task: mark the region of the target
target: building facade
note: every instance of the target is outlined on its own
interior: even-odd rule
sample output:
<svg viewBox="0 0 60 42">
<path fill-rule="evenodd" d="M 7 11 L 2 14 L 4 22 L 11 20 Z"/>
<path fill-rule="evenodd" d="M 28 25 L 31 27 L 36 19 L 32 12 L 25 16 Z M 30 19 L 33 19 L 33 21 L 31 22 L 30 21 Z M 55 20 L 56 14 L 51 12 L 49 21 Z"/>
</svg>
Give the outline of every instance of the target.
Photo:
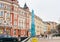
<svg viewBox="0 0 60 42">
<path fill-rule="evenodd" d="M 19 34 L 21 37 L 25 37 L 28 36 L 29 22 L 29 12 L 28 10 L 27 12 L 28 8 L 25 3 L 24 8 L 21 8 L 19 5 L 17 0 L 0 0 L 0 34 L 4 33 L 6 30 L 6 33 L 13 36 L 18 37 Z"/>
<path fill-rule="evenodd" d="M 44 23 L 46 27 L 45 29 L 47 30 L 45 32 L 48 34 L 50 34 L 57 31 L 55 31 L 56 29 L 57 23 L 55 22 L 48 21 L 50 22 L 44 22 Z"/>
<path fill-rule="evenodd" d="M 50 23 L 51 29 L 56 29 L 57 24 L 58 23 L 49 21 L 48 23 Z"/>
<path fill-rule="evenodd" d="M 35 31 L 37 36 L 40 36 L 38 35 L 43 34 L 43 23 L 42 19 L 35 15 Z"/>
<path fill-rule="evenodd" d="M 44 33 L 46 34 L 50 33 L 51 29 L 50 23 L 46 22 L 44 22 L 45 27 L 44 28 Z"/>
</svg>

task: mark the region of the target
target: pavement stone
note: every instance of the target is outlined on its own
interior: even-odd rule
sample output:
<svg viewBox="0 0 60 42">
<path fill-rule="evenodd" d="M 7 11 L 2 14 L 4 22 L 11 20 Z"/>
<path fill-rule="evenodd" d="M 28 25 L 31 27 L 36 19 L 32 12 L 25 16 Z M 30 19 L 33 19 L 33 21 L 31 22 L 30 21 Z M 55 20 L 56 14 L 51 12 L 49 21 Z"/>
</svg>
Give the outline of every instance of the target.
<svg viewBox="0 0 60 42">
<path fill-rule="evenodd" d="M 38 38 L 38 42 L 60 42 L 60 38 L 58 39 L 49 39 L 45 38 L 47 39 L 42 38 Z M 27 41 L 27 42 L 31 42 L 31 40 L 32 38 Z"/>
</svg>

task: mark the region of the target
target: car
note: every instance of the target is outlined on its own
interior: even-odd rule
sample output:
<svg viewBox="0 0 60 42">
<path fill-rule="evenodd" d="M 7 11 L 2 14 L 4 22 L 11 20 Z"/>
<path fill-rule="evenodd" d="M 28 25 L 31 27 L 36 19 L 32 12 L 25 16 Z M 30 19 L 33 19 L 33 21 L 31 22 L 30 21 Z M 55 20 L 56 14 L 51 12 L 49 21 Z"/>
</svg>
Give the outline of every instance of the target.
<svg viewBox="0 0 60 42">
<path fill-rule="evenodd" d="M 13 37 L 9 35 L 4 34 L 0 34 L 0 42 L 18 42 L 18 39 L 15 37 Z"/>
<path fill-rule="evenodd" d="M 20 37 L 22 42 L 24 40 L 29 37 Z"/>
</svg>

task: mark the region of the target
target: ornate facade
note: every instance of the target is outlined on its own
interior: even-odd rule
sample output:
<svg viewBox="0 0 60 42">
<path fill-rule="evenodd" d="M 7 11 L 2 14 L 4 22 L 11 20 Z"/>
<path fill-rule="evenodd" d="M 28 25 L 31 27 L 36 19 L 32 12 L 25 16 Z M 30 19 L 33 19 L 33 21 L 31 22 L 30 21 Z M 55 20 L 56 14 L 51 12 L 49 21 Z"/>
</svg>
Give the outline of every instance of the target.
<svg viewBox="0 0 60 42">
<path fill-rule="evenodd" d="M 19 34 L 21 37 L 25 37 L 28 36 L 28 32 L 29 24 L 29 12 L 27 11 L 28 7 L 26 6 L 23 7 L 25 8 L 21 8 L 19 5 L 17 0 L 0 0 L 0 34 L 4 33 L 6 30 L 7 34 L 11 34 L 10 35 L 18 37 Z M 26 5 L 26 4 L 25 3 L 25 5 Z M 26 9 L 26 7 L 27 7 L 27 8 Z"/>
</svg>

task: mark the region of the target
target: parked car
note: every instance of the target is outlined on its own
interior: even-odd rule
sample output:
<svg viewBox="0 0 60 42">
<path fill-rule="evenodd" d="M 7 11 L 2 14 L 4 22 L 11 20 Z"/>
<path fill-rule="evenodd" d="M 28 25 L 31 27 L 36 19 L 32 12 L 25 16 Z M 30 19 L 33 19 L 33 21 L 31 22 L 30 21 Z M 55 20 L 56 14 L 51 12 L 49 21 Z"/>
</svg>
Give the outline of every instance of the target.
<svg viewBox="0 0 60 42">
<path fill-rule="evenodd" d="M 4 34 L 0 34 L 0 42 L 18 42 L 18 39 L 15 37 L 13 37 L 9 35 Z"/>
<path fill-rule="evenodd" d="M 25 39 L 29 37 L 21 37 L 21 41 L 25 40 Z"/>
</svg>

